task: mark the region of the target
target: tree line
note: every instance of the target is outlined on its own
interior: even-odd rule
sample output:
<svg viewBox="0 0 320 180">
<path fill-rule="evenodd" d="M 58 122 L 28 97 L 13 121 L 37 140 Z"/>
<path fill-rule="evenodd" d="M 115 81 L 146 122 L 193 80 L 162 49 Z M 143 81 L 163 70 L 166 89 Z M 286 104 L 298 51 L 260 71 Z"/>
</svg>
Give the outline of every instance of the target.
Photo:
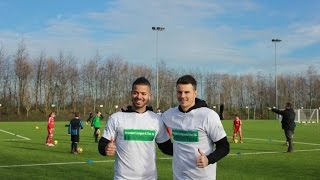
<svg viewBox="0 0 320 180">
<path fill-rule="evenodd" d="M 153 100 L 150 105 L 156 110 L 156 68 L 145 65 L 130 64 L 119 56 L 101 57 L 98 52 L 91 58 L 80 63 L 76 56 L 71 53 L 66 53 L 59 51 L 57 57 L 48 57 L 43 50 L 37 57 L 30 57 L 24 41 L 21 41 L 18 45 L 15 53 L 11 55 L 5 52 L 3 46 L 0 46 L 0 120 L 26 120 L 44 119 L 50 111 L 56 111 L 61 118 L 68 118 L 72 112 L 79 111 L 84 115 L 91 111 L 101 111 L 106 114 L 110 114 L 116 111 L 121 107 L 131 102 L 130 97 L 131 84 L 137 77 L 144 76 L 152 83 Z M 221 104 L 225 106 L 225 117 L 230 119 L 236 113 L 241 115 L 243 119 L 263 119 L 270 118 L 266 107 L 276 106 L 275 77 L 273 73 L 251 73 L 238 75 L 213 72 L 202 72 L 196 69 L 176 69 L 168 67 L 162 59 L 157 65 L 158 71 L 158 84 L 159 108 L 163 111 L 178 104 L 175 95 L 175 83 L 178 77 L 185 74 L 192 74 L 198 82 L 197 90 L 198 96 L 206 101 L 209 107 L 218 111 Z M 281 109 L 286 102 L 291 102 L 295 108 L 316 109 L 320 107 L 320 75 L 312 64 L 305 71 L 279 74 L 277 75 L 278 103 Z"/>
</svg>

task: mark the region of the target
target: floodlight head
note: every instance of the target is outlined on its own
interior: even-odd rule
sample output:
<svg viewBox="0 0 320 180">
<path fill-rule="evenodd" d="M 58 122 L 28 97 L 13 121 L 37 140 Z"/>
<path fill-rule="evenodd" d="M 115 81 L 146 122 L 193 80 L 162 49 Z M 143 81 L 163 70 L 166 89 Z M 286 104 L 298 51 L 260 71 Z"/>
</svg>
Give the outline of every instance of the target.
<svg viewBox="0 0 320 180">
<path fill-rule="evenodd" d="M 161 31 L 165 30 L 165 28 L 163 27 L 152 27 L 152 30 Z"/>
<path fill-rule="evenodd" d="M 272 39 L 272 42 L 281 42 L 283 40 L 277 39 Z"/>
</svg>

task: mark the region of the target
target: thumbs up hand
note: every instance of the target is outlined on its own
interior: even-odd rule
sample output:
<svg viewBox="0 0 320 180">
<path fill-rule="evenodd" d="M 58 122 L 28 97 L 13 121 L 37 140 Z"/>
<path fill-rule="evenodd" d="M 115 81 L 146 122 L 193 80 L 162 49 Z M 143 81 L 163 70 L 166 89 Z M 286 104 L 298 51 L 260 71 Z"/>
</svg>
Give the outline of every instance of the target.
<svg viewBox="0 0 320 180">
<path fill-rule="evenodd" d="M 200 156 L 196 157 L 196 164 L 198 168 L 203 168 L 207 166 L 208 166 L 208 159 L 206 155 L 198 148 L 198 151 L 199 155 Z"/>
<path fill-rule="evenodd" d="M 105 149 L 106 154 L 107 156 L 111 156 L 115 155 L 116 151 L 116 141 L 115 143 L 113 136 L 110 141 L 107 145 Z"/>
</svg>

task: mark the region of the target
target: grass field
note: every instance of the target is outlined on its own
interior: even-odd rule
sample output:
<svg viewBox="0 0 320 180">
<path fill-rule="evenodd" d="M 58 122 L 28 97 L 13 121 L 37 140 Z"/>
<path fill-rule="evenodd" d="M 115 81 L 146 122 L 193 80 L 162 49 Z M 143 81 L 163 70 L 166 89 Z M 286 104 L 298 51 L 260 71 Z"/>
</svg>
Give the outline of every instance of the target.
<svg viewBox="0 0 320 180">
<path fill-rule="evenodd" d="M 80 145 L 83 149 L 83 154 L 70 154 L 70 138 L 67 134 L 66 122 L 56 122 L 55 129 L 54 139 L 58 140 L 58 144 L 54 147 L 49 147 L 45 146 L 46 130 L 46 122 L 0 122 L 0 179 L 7 179 L 104 179 L 112 179 L 113 175 L 113 167 L 114 157 L 102 157 L 97 150 L 97 145 L 92 136 L 93 131 L 89 126 L 85 126 L 84 130 L 81 132 Z M 295 152 L 291 153 L 284 153 L 287 147 L 284 144 L 284 136 L 279 121 L 273 120 L 264 121 L 262 120 L 244 120 L 243 125 L 244 144 L 231 144 L 231 150 L 230 154 L 218 163 L 217 174 L 217 180 L 229 180 L 238 179 L 250 180 L 297 179 L 320 179 L 320 124 L 298 124 L 295 133 L 294 146 Z M 157 157 L 158 173 L 159 179 L 172 179 L 171 157 L 158 152 Z M 229 142 L 231 142 L 232 128 L 232 121 L 226 119 L 223 123 L 228 135 Z M 39 125 L 39 129 L 34 128 Z"/>
</svg>

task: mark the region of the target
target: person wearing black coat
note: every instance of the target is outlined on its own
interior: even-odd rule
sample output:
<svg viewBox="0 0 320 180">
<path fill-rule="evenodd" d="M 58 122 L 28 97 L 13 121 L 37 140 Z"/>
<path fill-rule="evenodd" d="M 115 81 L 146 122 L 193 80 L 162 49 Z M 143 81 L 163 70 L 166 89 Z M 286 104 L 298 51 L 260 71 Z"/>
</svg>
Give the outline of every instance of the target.
<svg viewBox="0 0 320 180">
<path fill-rule="evenodd" d="M 284 131 L 288 144 L 288 148 L 287 152 L 293 152 L 293 136 L 296 125 L 294 119 L 295 121 L 295 115 L 296 115 L 292 107 L 291 103 L 286 103 L 285 105 L 285 109 L 283 110 L 276 109 L 275 107 L 271 108 L 268 109 L 271 110 L 276 113 L 281 115 L 282 117 L 282 122 L 281 120 L 282 128 Z"/>
</svg>

